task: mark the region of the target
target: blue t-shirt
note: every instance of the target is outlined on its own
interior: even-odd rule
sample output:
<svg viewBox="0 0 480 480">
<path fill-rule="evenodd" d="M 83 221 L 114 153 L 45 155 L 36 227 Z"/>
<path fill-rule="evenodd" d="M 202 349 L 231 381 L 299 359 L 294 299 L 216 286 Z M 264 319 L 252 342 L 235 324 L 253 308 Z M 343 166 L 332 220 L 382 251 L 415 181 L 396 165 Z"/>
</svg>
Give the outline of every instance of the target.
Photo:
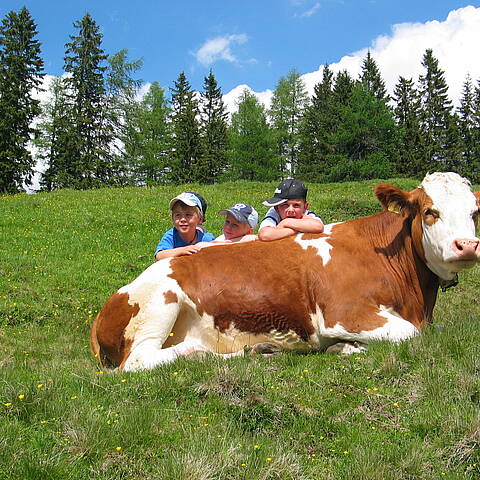
<svg viewBox="0 0 480 480">
<path fill-rule="evenodd" d="M 180 235 L 177 229 L 173 227 L 165 233 L 156 247 L 154 255 L 161 251 L 174 248 L 183 247 L 188 245 L 195 244 L 201 242 L 209 242 L 215 239 L 215 237 L 212 233 L 200 231 L 197 228 L 196 237 L 193 242 L 189 243 L 185 242 Z"/>
</svg>

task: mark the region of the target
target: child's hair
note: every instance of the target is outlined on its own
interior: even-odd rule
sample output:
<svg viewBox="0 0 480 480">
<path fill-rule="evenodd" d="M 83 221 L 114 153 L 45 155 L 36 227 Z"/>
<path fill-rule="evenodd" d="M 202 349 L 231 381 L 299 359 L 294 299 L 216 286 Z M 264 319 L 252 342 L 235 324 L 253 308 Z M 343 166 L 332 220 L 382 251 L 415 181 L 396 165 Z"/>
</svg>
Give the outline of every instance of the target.
<svg viewBox="0 0 480 480">
<path fill-rule="evenodd" d="M 172 211 L 177 203 L 181 202 L 187 206 L 196 207 L 199 215 L 202 220 L 205 221 L 205 213 L 207 208 L 207 204 L 204 198 L 200 194 L 192 192 L 182 192 L 182 193 L 173 198 L 169 203 L 169 207 Z"/>
</svg>

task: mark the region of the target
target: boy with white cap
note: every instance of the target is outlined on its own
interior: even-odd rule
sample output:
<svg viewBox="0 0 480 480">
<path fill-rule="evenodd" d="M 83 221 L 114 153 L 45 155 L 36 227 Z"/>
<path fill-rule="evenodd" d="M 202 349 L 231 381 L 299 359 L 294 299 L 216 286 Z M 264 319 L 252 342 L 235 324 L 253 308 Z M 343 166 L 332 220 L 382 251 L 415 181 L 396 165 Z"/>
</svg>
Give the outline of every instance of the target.
<svg viewBox="0 0 480 480">
<path fill-rule="evenodd" d="M 210 242 L 215 238 L 213 234 L 207 232 L 202 229 L 202 224 L 205 218 L 207 204 L 201 195 L 193 192 L 184 192 L 172 199 L 169 203 L 169 207 L 172 212 L 173 227 L 166 232 L 158 244 L 155 251 L 155 259 L 160 260 L 164 258 L 193 254 L 199 251 L 206 242 Z"/>
<path fill-rule="evenodd" d="M 299 233 L 322 233 L 324 228 L 322 220 L 313 212 L 308 210 L 307 193 L 307 189 L 301 181 L 291 178 L 287 178 L 281 182 L 274 192 L 274 196 L 262 203 L 270 207 L 259 227 L 258 238 L 264 241 L 269 241 L 284 238 Z"/>
</svg>

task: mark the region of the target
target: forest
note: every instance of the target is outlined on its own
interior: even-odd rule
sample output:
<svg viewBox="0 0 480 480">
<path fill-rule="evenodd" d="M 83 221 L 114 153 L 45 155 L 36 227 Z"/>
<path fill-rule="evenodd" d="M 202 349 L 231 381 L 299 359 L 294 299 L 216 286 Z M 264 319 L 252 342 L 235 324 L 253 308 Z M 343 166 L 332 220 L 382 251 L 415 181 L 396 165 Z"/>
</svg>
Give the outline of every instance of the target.
<svg viewBox="0 0 480 480">
<path fill-rule="evenodd" d="M 0 27 L 0 195 L 29 190 L 38 165 L 42 166 L 38 190 L 49 191 L 62 188 L 87 189 L 103 186 L 128 186 L 180 184 L 188 182 L 207 184 L 238 180 L 269 181 L 292 176 L 318 183 L 394 177 L 420 177 L 431 171 L 455 171 L 477 184 L 480 180 L 480 81 L 467 76 L 464 81 L 461 97 L 456 108 L 449 96 L 444 73 L 431 48 L 425 51 L 422 61 L 422 73 L 418 79 L 399 77 L 391 96 L 388 92 L 377 64 L 369 51 L 363 60 L 360 76 L 354 79 L 346 70 L 335 74 L 327 65 L 310 98 L 301 75 L 294 67 L 277 81 L 268 110 L 247 88 L 238 98 L 236 111 L 230 115 L 223 101 L 222 90 L 212 70 L 204 79 L 203 91 L 195 91 L 182 71 L 166 91 L 157 81 L 149 84 L 145 95 L 142 82 L 136 78 L 142 67 L 142 59 L 130 59 L 127 48 L 110 54 L 103 50 L 101 28 L 88 12 L 73 24 L 73 31 L 65 46 L 64 74 L 54 78 L 49 88 L 47 101 L 41 103 L 33 93 L 41 87 L 45 73 L 37 25 L 26 7 L 11 11 L 2 19 Z"/>
</svg>

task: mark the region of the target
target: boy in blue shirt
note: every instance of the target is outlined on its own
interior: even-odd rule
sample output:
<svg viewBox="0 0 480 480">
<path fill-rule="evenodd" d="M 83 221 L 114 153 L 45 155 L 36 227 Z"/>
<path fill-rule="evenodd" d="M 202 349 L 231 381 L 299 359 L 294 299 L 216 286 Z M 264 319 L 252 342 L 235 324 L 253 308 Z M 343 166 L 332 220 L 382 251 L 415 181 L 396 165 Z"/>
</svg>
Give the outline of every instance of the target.
<svg viewBox="0 0 480 480">
<path fill-rule="evenodd" d="M 214 235 L 203 230 L 202 225 L 205 215 L 207 205 L 204 199 L 198 194 L 191 192 L 184 192 L 170 200 L 169 207 L 172 212 L 173 227 L 165 233 L 155 249 L 155 259 L 160 260 L 164 258 L 186 255 L 190 255 L 198 252 L 205 243 L 214 240 Z"/>
</svg>

